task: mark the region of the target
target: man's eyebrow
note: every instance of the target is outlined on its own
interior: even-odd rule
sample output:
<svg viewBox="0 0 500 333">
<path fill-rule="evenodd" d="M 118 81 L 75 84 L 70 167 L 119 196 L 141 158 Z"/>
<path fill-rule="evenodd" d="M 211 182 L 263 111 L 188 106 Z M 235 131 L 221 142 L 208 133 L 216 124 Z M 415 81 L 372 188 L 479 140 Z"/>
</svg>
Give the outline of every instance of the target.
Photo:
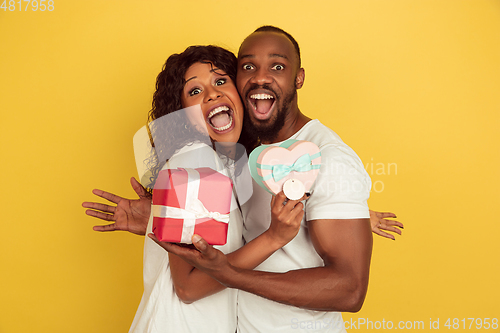
<svg viewBox="0 0 500 333">
<path fill-rule="evenodd" d="M 255 58 L 255 55 L 249 54 L 245 54 L 247 55 L 240 55 L 238 58 L 238 60 L 244 59 Z"/>
<path fill-rule="evenodd" d="M 268 55 L 269 58 L 282 58 L 288 60 L 288 57 L 285 55 L 283 54 L 273 53 Z M 255 55 L 250 54 L 246 54 L 238 57 L 239 60 L 246 59 L 250 59 L 255 58 Z"/>
<path fill-rule="evenodd" d="M 270 54 L 269 57 L 273 58 L 277 57 L 279 58 L 283 58 L 287 60 L 288 60 L 288 57 L 286 55 L 282 54 L 278 54 L 274 53 L 276 54 Z"/>
</svg>

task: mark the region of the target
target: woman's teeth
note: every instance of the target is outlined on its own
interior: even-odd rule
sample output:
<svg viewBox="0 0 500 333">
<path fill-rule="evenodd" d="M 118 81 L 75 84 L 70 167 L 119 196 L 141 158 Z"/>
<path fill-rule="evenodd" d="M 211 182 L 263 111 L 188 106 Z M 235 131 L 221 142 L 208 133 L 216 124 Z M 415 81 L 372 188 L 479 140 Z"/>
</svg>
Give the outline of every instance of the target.
<svg viewBox="0 0 500 333">
<path fill-rule="evenodd" d="M 213 117 L 215 115 L 221 112 L 225 111 L 229 111 L 229 108 L 226 106 L 221 106 L 216 108 L 210 112 L 207 118 L 209 119 Z"/>
<path fill-rule="evenodd" d="M 208 116 L 208 121 L 212 128 L 213 128 L 217 131 L 223 131 L 228 129 L 232 126 L 233 120 L 229 107 L 225 106 L 220 106 L 211 111 Z"/>
<path fill-rule="evenodd" d="M 223 131 L 229 129 L 232 125 L 233 121 L 232 117 L 229 117 L 229 123 L 227 125 L 220 127 L 211 126 L 216 130 L 219 131 Z"/>
</svg>

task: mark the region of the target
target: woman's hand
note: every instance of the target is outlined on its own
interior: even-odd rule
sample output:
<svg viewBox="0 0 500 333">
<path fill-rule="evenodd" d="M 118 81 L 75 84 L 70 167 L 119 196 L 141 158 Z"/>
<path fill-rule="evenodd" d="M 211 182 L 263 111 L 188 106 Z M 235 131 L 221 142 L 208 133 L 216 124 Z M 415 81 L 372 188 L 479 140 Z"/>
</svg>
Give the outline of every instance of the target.
<svg viewBox="0 0 500 333">
<path fill-rule="evenodd" d="M 305 195 L 299 200 L 289 200 L 282 191 L 271 199 L 271 223 L 269 229 L 266 231 L 270 237 L 272 239 L 277 242 L 280 248 L 285 245 L 295 237 L 299 231 L 304 212 L 304 205 L 299 201 L 304 200 L 309 196 Z"/>
<path fill-rule="evenodd" d="M 82 206 L 89 209 L 86 210 L 86 214 L 106 221 L 113 221 L 115 222 L 107 225 L 95 225 L 92 230 L 103 232 L 120 230 L 130 232 L 139 235 L 145 235 L 150 214 L 151 208 L 151 196 L 139 182 L 135 178 L 131 178 L 131 184 L 139 199 L 134 200 L 126 199 L 105 191 L 95 189 L 91 192 L 96 195 L 116 204 L 116 207 L 104 204 L 92 202 L 84 202 Z"/>
<path fill-rule="evenodd" d="M 381 231 L 384 230 L 394 232 L 400 235 L 403 234 L 399 228 L 404 229 L 403 223 L 397 221 L 391 220 L 386 219 L 389 218 L 396 218 L 396 214 L 387 212 L 386 213 L 378 212 L 370 210 L 370 220 L 372 232 L 380 236 L 395 240 L 395 236 L 391 234 Z"/>
</svg>

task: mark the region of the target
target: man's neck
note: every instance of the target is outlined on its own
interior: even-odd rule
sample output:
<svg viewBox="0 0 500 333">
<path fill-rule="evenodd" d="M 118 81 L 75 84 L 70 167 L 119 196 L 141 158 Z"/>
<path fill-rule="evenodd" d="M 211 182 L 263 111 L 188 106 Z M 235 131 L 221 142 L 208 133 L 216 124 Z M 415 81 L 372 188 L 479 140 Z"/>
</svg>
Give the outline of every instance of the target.
<svg viewBox="0 0 500 333">
<path fill-rule="evenodd" d="M 301 113 L 297 105 L 288 113 L 288 114 L 284 125 L 274 140 L 267 142 L 261 142 L 264 144 L 268 144 L 280 142 L 286 140 L 299 131 L 305 124 L 311 120 L 310 118 L 305 115 Z"/>
</svg>

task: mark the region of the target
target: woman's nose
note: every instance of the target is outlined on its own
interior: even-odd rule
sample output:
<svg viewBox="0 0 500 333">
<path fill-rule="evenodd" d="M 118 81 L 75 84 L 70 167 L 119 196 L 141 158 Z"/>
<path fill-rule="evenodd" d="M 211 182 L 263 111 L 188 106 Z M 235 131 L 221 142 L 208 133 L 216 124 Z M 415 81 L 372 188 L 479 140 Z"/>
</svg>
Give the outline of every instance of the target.
<svg viewBox="0 0 500 333">
<path fill-rule="evenodd" d="M 205 102 L 207 102 L 215 100 L 222 97 L 223 95 L 223 93 L 216 87 L 211 87 L 206 90 Z"/>
</svg>

